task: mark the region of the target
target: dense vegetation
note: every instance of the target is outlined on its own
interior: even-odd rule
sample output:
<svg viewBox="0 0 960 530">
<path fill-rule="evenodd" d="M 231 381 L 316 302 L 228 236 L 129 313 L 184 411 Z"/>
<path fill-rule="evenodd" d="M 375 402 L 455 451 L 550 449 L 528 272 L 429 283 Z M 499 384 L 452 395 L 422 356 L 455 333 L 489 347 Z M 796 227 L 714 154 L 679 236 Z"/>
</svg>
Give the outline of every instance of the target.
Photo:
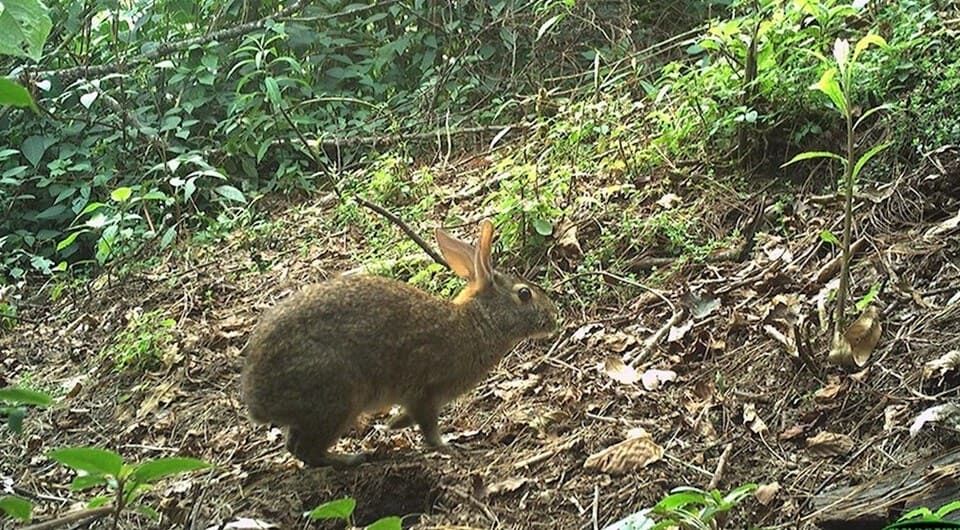
<svg viewBox="0 0 960 530">
<path fill-rule="evenodd" d="M 731 215 L 730 211 L 705 211 L 703 205 L 772 195 L 772 234 L 789 240 L 810 228 L 792 224 L 796 196 L 840 193 L 850 199 L 870 183 L 892 182 L 895 170 L 920 164 L 931 152 L 960 138 L 960 49 L 955 45 L 960 7 L 951 1 L 721 0 L 647 1 L 504 0 L 252 1 L 3 0 L 0 11 L 0 222 L 0 328 L 15 332 L 24 322 L 24 310 L 75 293 L 99 275 L 124 278 L 198 247 L 229 246 L 229 238 L 242 237 L 256 273 L 272 266 L 260 245 L 290 228 L 279 220 L 292 204 L 332 200 L 334 207 L 313 233 L 357 230 L 364 241 L 350 259 L 445 294 L 457 287 L 438 265 L 403 261 L 420 251 L 373 208 L 386 208 L 417 231 L 494 217 L 509 265 L 563 279 L 578 290 L 567 302 L 582 313 L 625 300 L 608 276 L 663 285 L 684 263 L 707 263 L 751 233 L 749 221 L 721 234 L 707 218 Z M 175 355 L 178 321 L 161 307 L 140 311 L 98 351 L 117 373 L 147 373 Z M 833 352 L 853 308 L 846 305 L 852 205 L 847 201 L 843 234 L 826 225 L 817 236 L 845 256 L 833 332 Z M 142 466 L 123 465 L 118 454 L 97 455 L 118 463 L 108 471 L 68 458 L 60 462 L 96 477 L 84 487 L 110 485 L 109 494 L 123 500 Z M 691 502 L 712 513 L 730 511 L 755 485 L 731 491 L 734 501 L 704 490 L 665 511 L 677 521 L 693 516 L 681 510 Z M 26 407 L 50 402 L 34 395 L 0 409 L 20 431 Z M 880 281 L 849 287 L 858 311 L 874 302 Z M 0 372 L 0 385 L 45 386 Z M 646 265 L 652 247 L 669 266 Z M 177 474 L 206 466 L 191 459 Z M 708 199 L 680 201 L 683 192 Z M 330 516 L 350 521 L 350 511 Z M 548 255 L 558 267 L 542 265 Z"/>
</svg>

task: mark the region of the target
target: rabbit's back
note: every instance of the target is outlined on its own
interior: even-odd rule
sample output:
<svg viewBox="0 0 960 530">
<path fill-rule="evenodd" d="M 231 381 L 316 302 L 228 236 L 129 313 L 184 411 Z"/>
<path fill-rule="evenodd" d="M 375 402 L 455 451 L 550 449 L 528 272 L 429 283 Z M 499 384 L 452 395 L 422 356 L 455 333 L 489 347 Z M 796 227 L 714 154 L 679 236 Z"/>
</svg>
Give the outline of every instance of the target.
<svg viewBox="0 0 960 530">
<path fill-rule="evenodd" d="M 383 278 L 363 276 L 336 279 L 310 286 L 291 296 L 265 315 L 247 344 L 243 383 L 244 399 L 254 420 L 283 424 L 296 421 L 306 415 L 323 413 L 324 403 L 330 400 L 348 401 L 353 409 L 364 410 L 401 401 L 404 396 L 430 383 L 431 375 L 445 369 L 439 352 L 448 348 L 443 344 L 456 324 L 454 305 L 431 296 L 405 283 Z"/>
</svg>

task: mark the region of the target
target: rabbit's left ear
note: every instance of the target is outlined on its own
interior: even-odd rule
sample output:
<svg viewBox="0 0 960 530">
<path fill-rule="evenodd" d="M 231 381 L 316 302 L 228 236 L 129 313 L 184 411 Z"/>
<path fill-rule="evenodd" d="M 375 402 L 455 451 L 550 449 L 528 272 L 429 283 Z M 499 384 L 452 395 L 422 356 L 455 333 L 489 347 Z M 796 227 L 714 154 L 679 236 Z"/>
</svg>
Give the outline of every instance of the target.
<svg viewBox="0 0 960 530">
<path fill-rule="evenodd" d="M 473 246 L 449 235 L 444 230 L 437 228 L 435 234 L 437 242 L 444 257 L 453 271 L 459 276 L 470 281 L 475 281 L 475 258 L 476 252 Z"/>
<path fill-rule="evenodd" d="M 494 230 L 493 224 L 490 220 L 486 219 L 480 223 L 480 235 L 478 244 L 475 251 L 474 262 L 475 283 L 478 288 L 482 289 L 487 287 L 493 282 L 493 274 L 492 259 L 491 255 Z"/>
</svg>

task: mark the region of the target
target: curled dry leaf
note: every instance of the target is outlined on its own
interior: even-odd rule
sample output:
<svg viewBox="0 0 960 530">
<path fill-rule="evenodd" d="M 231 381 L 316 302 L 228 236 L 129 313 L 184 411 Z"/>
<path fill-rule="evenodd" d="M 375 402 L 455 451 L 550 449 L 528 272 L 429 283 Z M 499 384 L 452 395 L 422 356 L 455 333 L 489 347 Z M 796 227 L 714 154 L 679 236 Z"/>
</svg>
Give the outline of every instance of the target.
<svg viewBox="0 0 960 530">
<path fill-rule="evenodd" d="M 663 455 L 663 448 L 658 445 L 647 432 L 642 429 L 635 429 L 630 432 L 627 439 L 600 451 L 588 457 L 584 463 L 584 468 L 593 469 L 612 474 L 621 474 L 640 470 L 661 459 Z"/>
<path fill-rule="evenodd" d="M 512 477 L 507 479 L 494 483 L 486 487 L 485 490 L 486 495 L 494 495 L 514 492 L 532 480 L 524 477 Z"/>
<path fill-rule="evenodd" d="M 793 440 L 800 437 L 805 433 L 806 429 L 805 425 L 794 425 L 781 432 L 778 438 L 783 441 Z"/>
<path fill-rule="evenodd" d="M 561 256 L 572 262 L 582 257 L 583 251 L 578 239 L 578 228 L 576 223 L 572 223 L 567 220 L 563 220 L 559 225 L 555 233 L 557 237 L 556 248 Z"/>
<path fill-rule="evenodd" d="M 604 361 L 603 370 L 609 377 L 618 382 L 624 384 L 634 384 L 641 378 L 634 368 L 625 364 L 621 358 L 616 356 L 607 356 Z"/>
<path fill-rule="evenodd" d="M 834 456 L 847 454 L 855 445 L 854 441 L 847 435 L 824 431 L 808 439 L 806 448 L 812 454 L 819 456 Z"/>
<path fill-rule="evenodd" d="M 676 380 L 677 374 L 671 370 L 665 370 L 651 369 L 645 371 L 641 376 L 641 382 L 646 391 L 653 391 L 658 389 L 663 385 L 668 382 Z"/>
<path fill-rule="evenodd" d="M 756 434 L 762 434 L 768 431 L 768 428 L 764 421 L 760 418 L 756 410 L 756 405 L 753 403 L 745 403 L 743 407 L 743 420 L 750 430 Z"/>
<path fill-rule="evenodd" d="M 842 337 L 833 347 L 828 357 L 828 361 L 838 365 L 864 367 L 877 344 L 881 335 L 882 328 L 876 307 L 870 305 L 859 318 L 850 325 Z"/>
<path fill-rule="evenodd" d="M 839 377 L 833 375 L 829 376 L 826 385 L 814 393 L 814 398 L 816 402 L 823 404 L 833 401 L 843 389 L 842 383 Z"/>
<path fill-rule="evenodd" d="M 781 488 L 781 487 L 778 482 L 760 485 L 754 492 L 754 496 L 761 505 L 768 506 L 774 499 Z"/>
<path fill-rule="evenodd" d="M 940 423 L 954 429 L 960 429 L 960 405 L 953 403 L 948 403 L 928 408 L 921 412 L 915 419 L 909 430 L 911 436 L 916 436 L 926 423 Z"/>
<path fill-rule="evenodd" d="M 934 375 L 942 377 L 948 372 L 957 370 L 960 366 L 960 350 L 953 350 L 938 358 L 930 361 L 924 365 L 923 374 L 924 378 L 929 378 Z"/>
</svg>

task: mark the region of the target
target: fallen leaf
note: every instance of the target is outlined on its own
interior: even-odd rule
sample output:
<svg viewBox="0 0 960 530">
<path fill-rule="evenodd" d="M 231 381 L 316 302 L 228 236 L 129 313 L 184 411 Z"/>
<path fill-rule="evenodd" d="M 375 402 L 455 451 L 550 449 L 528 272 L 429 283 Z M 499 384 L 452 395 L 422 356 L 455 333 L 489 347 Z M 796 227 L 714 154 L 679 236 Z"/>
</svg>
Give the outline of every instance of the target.
<svg viewBox="0 0 960 530">
<path fill-rule="evenodd" d="M 522 477 L 513 477 L 495 483 L 488 486 L 484 489 L 487 495 L 497 495 L 497 494 L 514 492 L 527 483 L 531 482 L 530 479 Z"/>
<path fill-rule="evenodd" d="M 608 376 L 614 380 L 623 384 L 634 384 L 641 378 L 636 370 L 623 362 L 622 358 L 615 356 L 607 356 L 604 361 L 603 370 Z"/>
<path fill-rule="evenodd" d="M 667 210 L 671 209 L 678 205 L 681 201 L 681 197 L 673 193 L 667 193 L 657 200 L 656 204 Z"/>
<path fill-rule="evenodd" d="M 869 306 L 861 316 L 848 327 L 841 340 L 835 344 L 828 356 L 828 361 L 834 364 L 841 365 L 863 367 L 867 362 L 878 342 L 882 332 L 882 327 L 878 316 L 878 312 L 875 306 Z"/>
<path fill-rule="evenodd" d="M 648 391 L 653 391 L 658 389 L 666 383 L 676 380 L 677 374 L 671 370 L 665 370 L 651 369 L 645 371 L 640 377 L 643 387 Z"/>
<path fill-rule="evenodd" d="M 807 443 L 806 447 L 809 452 L 818 456 L 834 456 L 847 454 L 855 445 L 854 441 L 848 435 L 834 433 L 823 431 L 812 437 L 807 439 Z"/>
<path fill-rule="evenodd" d="M 582 326 L 575 331 L 571 336 L 571 340 L 579 342 L 584 341 L 588 337 L 604 329 L 603 323 L 591 323 Z"/>
<path fill-rule="evenodd" d="M 275 524 L 260 520 L 242 517 L 225 525 L 221 525 L 219 524 L 210 526 L 205 530 L 217 530 L 221 529 L 226 530 L 267 530 L 279 527 Z"/>
<path fill-rule="evenodd" d="M 684 323 L 679 326 L 671 326 L 670 330 L 668 334 L 667 342 L 676 342 L 682 339 L 693 326 L 693 320 L 689 319 Z"/>
<path fill-rule="evenodd" d="M 926 423 L 941 423 L 948 427 L 955 429 L 960 428 L 960 405 L 953 403 L 948 403 L 924 409 L 915 419 L 909 430 L 911 436 L 916 436 Z"/>
<path fill-rule="evenodd" d="M 827 384 L 822 388 L 818 390 L 814 393 L 814 398 L 816 402 L 823 404 L 833 401 L 843 388 L 840 378 L 834 375 L 828 377 Z"/>
<path fill-rule="evenodd" d="M 784 441 L 792 440 L 797 438 L 804 434 L 806 430 L 806 427 L 802 425 L 794 425 L 781 432 L 778 438 Z"/>
<path fill-rule="evenodd" d="M 614 331 L 616 332 L 606 334 L 602 337 L 602 341 L 605 348 L 616 353 L 622 353 L 638 344 L 638 340 L 635 336 L 619 331 Z"/>
<path fill-rule="evenodd" d="M 690 312 L 694 319 L 702 319 L 711 314 L 721 306 L 721 301 L 711 293 L 701 293 L 689 292 L 683 298 L 684 304 L 689 308 Z"/>
<path fill-rule="evenodd" d="M 774 499 L 781 488 L 778 482 L 775 482 L 761 485 L 754 491 L 754 496 L 761 505 L 768 506 Z"/>
<path fill-rule="evenodd" d="M 953 350 L 938 358 L 925 363 L 923 370 L 923 374 L 924 378 L 929 378 L 934 375 L 942 377 L 948 372 L 956 370 L 960 367 L 960 350 Z"/>
<path fill-rule="evenodd" d="M 578 260 L 583 255 L 583 251 L 578 239 L 578 229 L 577 224 L 565 220 L 560 223 L 555 232 L 555 235 L 560 234 L 555 245 L 560 255 L 570 261 Z"/>
<path fill-rule="evenodd" d="M 764 421 L 757 414 L 755 403 L 745 403 L 743 407 L 743 420 L 750 430 L 756 434 L 762 434 L 767 432 L 768 428 Z"/>
<path fill-rule="evenodd" d="M 623 441 L 602 450 L 588 457 L 584 463 L 584 468 L 593 469 L 612 474 L 621 474 L 640 470 L 661 459 L 663 455 L 663 448 L 658 445 L 647 432 L 642 429 L 636 429 L 628 433 L 628 438 Z"/>
</svg>

